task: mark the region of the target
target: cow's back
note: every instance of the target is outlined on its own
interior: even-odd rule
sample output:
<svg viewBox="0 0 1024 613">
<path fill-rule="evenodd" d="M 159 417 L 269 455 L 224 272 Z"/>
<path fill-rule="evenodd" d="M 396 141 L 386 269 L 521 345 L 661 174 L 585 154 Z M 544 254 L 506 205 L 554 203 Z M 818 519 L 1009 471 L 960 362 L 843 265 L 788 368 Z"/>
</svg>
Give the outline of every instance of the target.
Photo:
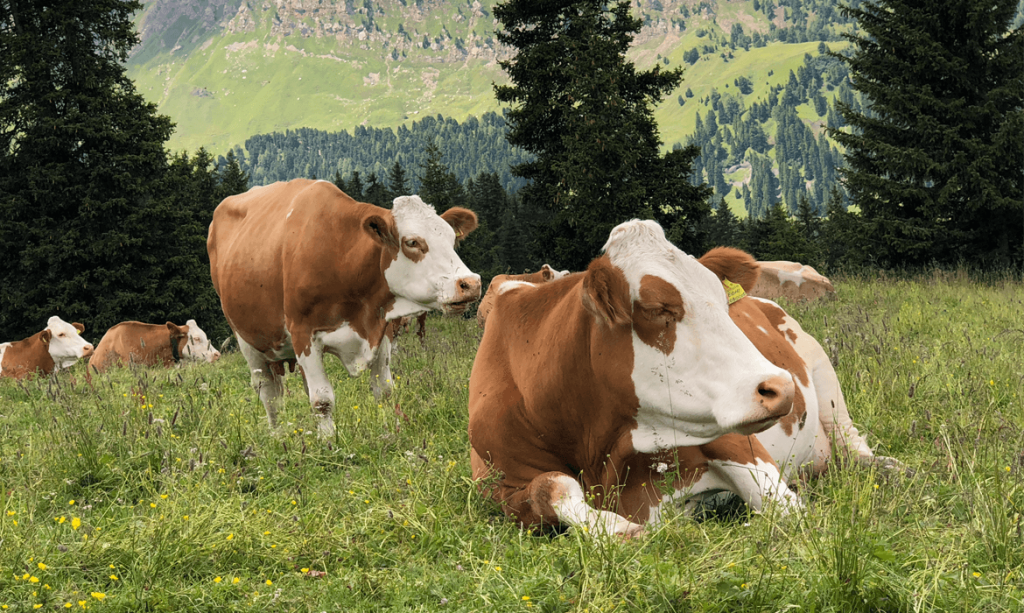
<svg viewBox="0 0 1024 613">
<path fill-rule="evenodd" d="M 6 377 L 20 379 L 39 373 L 45 375 L 55 371 L 55 364 L 48 350 L 48 345 L 40 340 L 41 332 L 23 340 L 6 343 L 0 353 L 0 377 Z"/>
<path fill-rule="evenodd" d="M 817 272 L 813 267 L 790 261 L 763 261 L 758 263 L 761 272 L 760 277 L 749 293 L 754 296 L 771 300 L 782 298 L 793 301 L 813 301 L 836 293 L 830 280 Z"/>
<path fill-rule="evenodd" d="M 173 363 L 170 348 L 170 335 L 166 326 L 144 323 L 136 321 L 127 321 L 115 325 L 106 332 L 98 344 L 94 353 L 89 362 L 90 369 L 100 373 L 111 367 L 130 364 L 129 363 L 151 365 Z"/>
</svg>

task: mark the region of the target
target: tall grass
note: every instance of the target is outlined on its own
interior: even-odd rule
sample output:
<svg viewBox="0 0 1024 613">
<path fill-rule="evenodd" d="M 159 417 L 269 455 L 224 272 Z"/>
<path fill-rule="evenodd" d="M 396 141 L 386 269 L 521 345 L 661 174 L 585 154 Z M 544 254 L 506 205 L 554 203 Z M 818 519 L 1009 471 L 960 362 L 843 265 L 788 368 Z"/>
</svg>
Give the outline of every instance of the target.
<svg viewBox="0 0 1024 613">
<path fill-rule="evenodd" d="M 406 611 L 1024 611 L 1024 410 L 1024 288 L 1008 280 L 980 284 L 954 275 L 913 279 L 834 279 L 840 298 L 827 303 L 785 306 L 833 355 L 854 420 L 878 452 L 899 458 L 913 471 L 907 474 L 848 467 L 795 486 L 807 503 L 807 513 L 788 517 L 737 515 L 698 520 L 670 511 L 661 525 L 640 541 L 599 540 L 568 530 L 556 535 L 523 532 L 478 494 L 469 479 L 466 415 L 468 377 L 480 334 L 471 320 L 431 318 L 425 348 L 411 335 L 399 339 L 395 352 L 396 392 L 387 402 L 375 403 L 366 376 L 351 380 L 331 357 L 328 364 L 337 394 L 337 437 L 319 442 L 299 377 L 289 375 L 280 431 L 271 433 L 239 354 L 227 354 L 218 364 L 168 370 L 134 367 L 84 381 L 84 367 L 57 378 L 0 382 L 0 603 L 12 611 L 50 610 L 195 611 Z"/>
</svg>

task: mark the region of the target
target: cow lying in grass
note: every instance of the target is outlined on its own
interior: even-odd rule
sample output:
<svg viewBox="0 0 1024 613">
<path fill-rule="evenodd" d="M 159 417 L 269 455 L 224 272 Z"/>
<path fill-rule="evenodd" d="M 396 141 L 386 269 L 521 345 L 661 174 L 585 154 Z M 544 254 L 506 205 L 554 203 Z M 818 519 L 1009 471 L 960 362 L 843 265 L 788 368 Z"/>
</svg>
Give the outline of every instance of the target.
<svg viewBox="0 0 1024 613">
<path fill-rule="evenodd" d="M 774 303 L 744 296 L 757 280 L 758 264 L 747 254 L 734 250 L 712 250 L 699 262 L 671 245 L 654 222 L 632 222 L 615 228 L 602 255 L 585 272 L 545 285 L 512 287 L 498 296 L 473 367 L 470 385 L 470 435 L 473 476 L 484 483 L 485 492 L 523 525 L 566 524 L 627 536 L 639 534 L 645 523 L 657 521 L 665 501 L 682 498 L 690 507 L 703 497 L 724 491 L 736 493 L 756 511 L 774 500 L 784 512 L 802 505 L 784 481 L 802 470 L 812 474 L 824 470 L 835 450 L 864 462 L 895 461 L 875 457 L 850 420 L 835 373 L 821 347 Z"/>
<path fill-rule="evenodd" d="M 89 364 L 91 370 L 102 372 L 111 367 L 132 364 L 174 366 L 184 361 L 199 362 L 215 362 L 220 356 L 220 352 L 214 349 L 207 336 L 194 319 L 189 319 L 183 327 L 168 321 L 165 325 L 147 324 L 135 321 L 122 322 L 108 329 L 98 344 Z"/>
<path fill-rule="evenodd" d="M 5 377 L 21 379 L 37 374 L 46 375 L 58 370 L 68 368 L 78 360 L 92 355 L 94 347 L 79 335 L 85 330 L 83 324 L 66 322 L 57 316 L 51 316 L 44 330 L 20 341 L 0 343 L 0 377 Z"/>
</svg>

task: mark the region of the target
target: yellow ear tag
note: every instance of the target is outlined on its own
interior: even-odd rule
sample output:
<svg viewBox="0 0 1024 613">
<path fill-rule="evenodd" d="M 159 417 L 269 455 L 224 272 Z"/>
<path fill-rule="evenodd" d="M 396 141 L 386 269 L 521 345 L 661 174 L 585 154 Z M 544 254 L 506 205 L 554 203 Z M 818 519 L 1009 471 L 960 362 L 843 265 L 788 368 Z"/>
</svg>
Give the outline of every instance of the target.
<svg viewBox="0 0 1024 613">
<path fill-rule="evenodd" d="M 727 294 L 728 304 L 731 305 L 747 295 L 741 285 L 739 285 L 728 280 L 729 279 L 724 279 L 722 282 Z"/>
</svg>

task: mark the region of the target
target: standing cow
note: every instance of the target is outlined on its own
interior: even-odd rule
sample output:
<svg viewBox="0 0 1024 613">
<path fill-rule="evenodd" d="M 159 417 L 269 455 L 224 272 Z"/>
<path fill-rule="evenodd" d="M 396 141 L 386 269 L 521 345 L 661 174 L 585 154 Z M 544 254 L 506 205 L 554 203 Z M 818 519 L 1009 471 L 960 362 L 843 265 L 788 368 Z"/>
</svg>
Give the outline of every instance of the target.
<svg viewBox="0 0 1024 613">
<path fill-rule="evenodd" d="M 168 321 L 165 325 L 147 324 L 135 321 L 122 322 L 108 329 L 98 344 L 88 366 L 97 372 L 102 372 L 113 366 L 119 366 L 129 363 L 170 367 L 179 364 L 183 361 L 215 362 L 221 354 L 213 348 L 207 336 L 194 319 L 189 319 L 183 327 Z"/>
<path fill-rule="evenodd" d="M 43 375 L 70 367 L 78 360 L 91 356 L 95 347 L 80 336 L 85 327 L 79 323 L 67 323 L 57 316 L 52 316 L 48 321 L 47 327 L 40 332 L 20 341 L 0 343 L 0 376 L 21 379 L 37 373 Z"/>
<path fill-rule="evenodd" d="M 661 227 L 653 221 L 631 221 L 613 228 L 602 255 L 586 271 L 540 285 L 520 284 L 497 295 L 473 366 L 469 388 L 469 433 L 473 478 L 488 480 L 484 490 L 523 525 L 565 523 L 628 536 L 640 533 L 663 499 L 663 487 L 684 496 L 736 483 L 745 488 L 754 480 L 756 492 L 790 505 L 798 504 L 766 450 L 746 436 L 765 430 L 792 411 L 795 391 L 791 374 L 768 361 L 730 320 L 725 291 L 716 275 L 666 240 Z"/>
<path fill-rule="evenodd" d="M 417 196 L 396 197 L 391 210 L 355 201 L 329 182 L 300 179 L 255 188 L 224 200 L 215 210 L 207 242 L 213 284 L 252 374 L 252 382 L 264 404 L 271 427 L 275 427 L 283 392 L 282 378 L 284 362 L 295 361 L 300 366 L 321 435 L 333 436 L 334 391 L 322 365 L 324 353 L 335 354 L 353 377 L 369 367 L 376 397 L 391 390 L 389 321 L 434 309 L 458 315 L 480 297 L 480 278 L 465 266 L 454 250 L 457 242 L 477 227 L 477 215 L 463 208 L 452 208 L 440 215 Z"/>
</svg>

